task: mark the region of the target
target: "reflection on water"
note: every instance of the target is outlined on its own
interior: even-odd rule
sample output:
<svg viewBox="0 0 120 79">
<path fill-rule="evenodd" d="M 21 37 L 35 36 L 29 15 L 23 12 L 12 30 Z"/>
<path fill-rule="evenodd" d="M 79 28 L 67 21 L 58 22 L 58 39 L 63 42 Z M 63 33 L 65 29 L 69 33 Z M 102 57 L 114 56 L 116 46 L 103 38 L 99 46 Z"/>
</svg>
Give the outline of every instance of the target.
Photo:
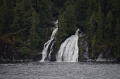
<svg viewBox="0 0 120 79">
<path fill-rule="evenodd" d="M 120 64 L 114 64 L 96 63 L 84 62 L 80 63 L 76 62 L 77 63 L 59 62 L 60 63 L 56 62 L 32 62 L 34 63 L 30 62 L 32 63 L 26 63 L 10 64 L 0 64 L 0 79 L 120 79 Z"/>
</svg>

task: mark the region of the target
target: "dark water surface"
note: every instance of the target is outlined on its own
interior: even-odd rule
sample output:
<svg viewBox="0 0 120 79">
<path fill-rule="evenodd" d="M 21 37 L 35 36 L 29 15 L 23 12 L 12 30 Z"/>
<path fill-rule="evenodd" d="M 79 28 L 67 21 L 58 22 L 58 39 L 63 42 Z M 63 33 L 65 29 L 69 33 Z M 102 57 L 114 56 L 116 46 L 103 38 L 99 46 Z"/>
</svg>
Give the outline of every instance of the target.
<svg viewBox="0 0 120 79">
<path fill-rule="evenodd" d="M 60 62 L 31 62 L 29 63 L 24 63 L 8 64 L 0 64 L 0 79 L 120 79 L 120 64 L 112 64 L 108 63 L 110 64 L 100 63 L 94 63 L 86 62 L 82 63 L 78 62 L 74 63 Z"/>
</svg>

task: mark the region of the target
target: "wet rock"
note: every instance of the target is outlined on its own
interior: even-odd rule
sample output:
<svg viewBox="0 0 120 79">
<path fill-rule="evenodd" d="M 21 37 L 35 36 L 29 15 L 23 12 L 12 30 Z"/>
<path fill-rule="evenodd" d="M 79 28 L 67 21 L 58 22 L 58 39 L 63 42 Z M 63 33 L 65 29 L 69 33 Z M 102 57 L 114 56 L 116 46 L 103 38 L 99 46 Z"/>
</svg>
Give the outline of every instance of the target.
<svg viewBox="0 0 120 79">
<path fill-rule="evenodd" d="M 38 54 L 34 56 L 33 61 L 37 61 L 41 60 L 42 56 L 42 54 Z"/>
</svg>

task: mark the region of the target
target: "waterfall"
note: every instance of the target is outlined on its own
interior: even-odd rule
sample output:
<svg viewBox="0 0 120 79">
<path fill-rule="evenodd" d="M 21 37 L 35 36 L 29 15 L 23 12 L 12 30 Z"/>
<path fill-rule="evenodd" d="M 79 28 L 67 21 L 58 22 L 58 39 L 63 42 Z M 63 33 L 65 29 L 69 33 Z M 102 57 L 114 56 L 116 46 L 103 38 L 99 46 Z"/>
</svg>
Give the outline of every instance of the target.
<svg viewBox="0 0 120 79">
<path fill-rule="evenodd" d="M 55 23 L 54 21 L 55 28 L 52 33 L 50 38 L 44 45 L 44 47 L 42 51 L 42 60 L 40 61 L 45 61 L 50 60 L 52 51 L 53 50 L 53 46 L 55 42 L 55 36 L 58 30 L 58 19 Z M 50 46 L 50 51 L 48 51 L 48 49 Z"/>
<path fill-rule="evenodd" d="M 61 45 L 57 55 L 56 58 L 58 62 L 62 61 L 69 62 L 77 62 L 78 60 L 78 50 L 79 52 L 78 45 L 78 33 L 79 29 L 78 29 L 75 34 L 76 35 L 73 35 L 66 39 Z"/>
</svg>

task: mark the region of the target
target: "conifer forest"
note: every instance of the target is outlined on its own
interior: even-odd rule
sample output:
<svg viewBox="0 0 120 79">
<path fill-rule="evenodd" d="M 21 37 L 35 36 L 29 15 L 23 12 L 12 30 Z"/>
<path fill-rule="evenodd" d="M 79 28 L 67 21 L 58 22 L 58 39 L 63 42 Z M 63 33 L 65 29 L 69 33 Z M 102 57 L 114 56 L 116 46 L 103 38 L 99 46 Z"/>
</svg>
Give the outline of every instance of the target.
<svg viewBox="0 0 120 79">
<path fill-rule="evenodd" d="M 79 61 L 84 60 L 83 54 L 85 50 L 81 42 L 86 40 L 88 42 L 88 46 L 89 58 L 92 59 L 96 59 L 100 53 L 101 51 L 103 55 L 102 58 L 114 59 L 118 61 L 120 61 L 120 0 L 0 0 L 0 61 L 2 62 L 3 59 L 9 60 L 30 59 L 36 60 L 38 59 L 36 58 L 41 59 L 41 53 L 43 49 L 44 45 L 45 42 L 49 39 L 54 27 L 55 27 L 53 21 L 58 20 L 58 31 L 56 37 L 56 41 L 53 47 L 53 51 L 51 55 L 51 61 L 56 61 L 55 57 L 58 51 L 60 46 L 63 41 L 70 36 L 75 34 L 75 31 L 79 28 L 81 33 L 85 34 L 85 37 L 80 38 L 78 42 L 79 53 L 79 57 L 78 59 Z"/>
</svg>

